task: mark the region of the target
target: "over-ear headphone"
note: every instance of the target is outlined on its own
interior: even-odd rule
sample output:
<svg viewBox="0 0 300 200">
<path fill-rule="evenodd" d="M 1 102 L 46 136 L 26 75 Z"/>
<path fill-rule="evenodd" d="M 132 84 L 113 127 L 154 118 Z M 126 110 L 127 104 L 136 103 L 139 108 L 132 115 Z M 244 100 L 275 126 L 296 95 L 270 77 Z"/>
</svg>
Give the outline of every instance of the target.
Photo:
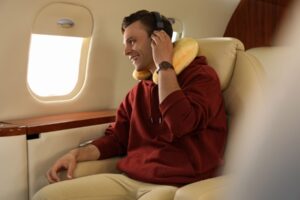
<svg viewBox="0 0 300 200">
<path fill-rule="evenodd" d="M 156 25 L 154 29 L 155 30 L 160 30 L 164 29 L 164 24 L 163 19 L 160 13 L 158 12 L 152 12 L 154 16 L 155 20 L 156 24 L 155 22 Z"/>
</svg>

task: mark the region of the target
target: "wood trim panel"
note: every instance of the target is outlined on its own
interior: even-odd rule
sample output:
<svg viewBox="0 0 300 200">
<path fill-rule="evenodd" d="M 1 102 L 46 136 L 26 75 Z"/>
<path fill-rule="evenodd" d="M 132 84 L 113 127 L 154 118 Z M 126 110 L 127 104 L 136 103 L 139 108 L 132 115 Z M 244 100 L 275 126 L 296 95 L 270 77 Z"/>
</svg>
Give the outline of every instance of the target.
<svg viewBox="0 0 300 200">
<path fill-rule="evenodd" d="M 83 112 L 64 114 L 39 117 L 26 119 L 12 120 L 2 122 L 3 126 L 0 126 L 0 136 L 10 136 L 23 134 L 27 134 L 27 136 L 35 135 L 41 133 L 61 130 L 81 127 L 94 125 L 108 123 L 115 121 L 115 110 L 101 110 L 103 111 L 87 112 Z"/>
<path fill-rule="evenodd" d="M 241 0 L 238 6 L 232 16 L 227 26 L 226 30 L 224 34 L 225 37 L 234 37 L 239 39 L 243 42 L 246 49 L 263 46 L 270 46 L 274 45 L 274 40 L 277 33 L 280 27 L 282 20 L 287 12 L 289 7 L 293 4 L 294 0 Z"/>
<path fill-rule="evenodd" d="M 13 134 L 13 136 L 22 135 L 26 134 L 26 127 L 22 126 L 20 126 L 4 122 L 0 122 L 0 137 L 12 136 Z"/>
</svg>

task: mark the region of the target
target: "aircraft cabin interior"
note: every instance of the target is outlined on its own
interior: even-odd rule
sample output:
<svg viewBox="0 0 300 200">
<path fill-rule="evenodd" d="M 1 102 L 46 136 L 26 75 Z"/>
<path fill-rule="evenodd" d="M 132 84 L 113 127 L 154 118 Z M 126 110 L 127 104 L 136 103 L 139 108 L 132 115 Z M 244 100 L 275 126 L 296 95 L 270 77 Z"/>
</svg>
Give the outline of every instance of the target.
<svg viewBox="0 0 300 200">
<path fill-rule="evenodd" d="M 127 94 L 139 81 L 133 78 L 134 67 L 124 50 L 123 34 L 121 30 L 121 24 L 124 17 L 139 10 L 156 11 L 167 17 L 173 28 L 172 42 L 176 44 L 186 38 L 190 38 L 197 43 L 196 56 L 205 56 L 208 64 L 214 69 L 218 77 L 224 102 L 228 129 L 228 136 L 224 156 L 224 164 L 216 177 L 205 179 L 178 187 L 173 200 L 240 200 L 299 199 L 300 162 L 299 155 L 299 139 L 300 96 L 298 79 L 300 58 L 297 54 L 300 49 L 299 34 L 299 2 L 291 0 L 165 0 L 133 0 L 129 1 L 113 0 L 109 1 L 89 0 L 0 0 L 0 161 L 0 200 L 30 200 L 40 190 L 49 184 L 46 173 L 56 160 L 72 149 L 83 146 L 104 135 L 106 128 L 117 120 L 116 116 L 118 108 Z M 123 157 L 114 157 L 102 160 L 77 162 L 73 179 L 103 173 L 121 173 L 116 165 Z M 60 175 L 64 181 L 68 181 L 67 172 L 63 170 Z"/>
</svg>

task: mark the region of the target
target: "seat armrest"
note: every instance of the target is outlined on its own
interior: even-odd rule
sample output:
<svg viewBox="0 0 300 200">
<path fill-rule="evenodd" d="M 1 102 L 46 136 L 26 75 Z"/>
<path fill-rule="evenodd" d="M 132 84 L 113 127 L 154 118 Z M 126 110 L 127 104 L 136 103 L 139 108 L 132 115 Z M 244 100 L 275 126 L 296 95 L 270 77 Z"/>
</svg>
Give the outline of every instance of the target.
<svg viewBox="0 0 300 200">
<path fill-rule="evenodd" d="M 220 176 L 214 178 L 208 179 L 201 181 L 196 182 L 182 187 L 177 190 L 174 200 L 215 200 L 222 199 L 223 195 L 223 193 L 227 184 L 226 183 L 228 180 L 228 176 Z"/>
<path fill-rule="evenodd" d="M 113 158 L 102 160 L 91 161 L 79 162 L 76 167 L 73 176 L 73 178 L 77 178 L 101 173 L 117 173 L 119 172 L 116 166 L 117 162 L 121 159 L 118 157 L 114 157 L 116 158 Z M 61 176 L 63 180 L 66 180 L 66 170 L 65 170 L 61 172 Z"/>
</svg>

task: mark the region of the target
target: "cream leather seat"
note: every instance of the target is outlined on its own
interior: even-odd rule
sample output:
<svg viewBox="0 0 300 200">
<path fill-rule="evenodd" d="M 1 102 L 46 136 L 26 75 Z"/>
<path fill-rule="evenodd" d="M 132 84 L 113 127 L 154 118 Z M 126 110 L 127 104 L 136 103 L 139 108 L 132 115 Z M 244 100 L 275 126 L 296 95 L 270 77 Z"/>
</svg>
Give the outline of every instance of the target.
<svg viewBox="0 0 300 200">
<path fill-rule="evenodd" d="M 259 96 L 262 96 L 263 88 L 264 71 L 261 65 L 255 57 L 245 52 L 243 44 L 239 40 L 232 38 L 206 38 L 202 39 L 198 39 L 200 49 L 199 54 L 206 56 L 209 64 L 215 69 L 219 76 L 226 106 L 226 111 L 228 115 L 229 129 L 229 140 L 228 146 L 233 145 L 237 141 L 232 141 L 234 137 L 233 137 L 232 132 L 239 134 L 237 130 L 233 131 L 235 128 L 239 118 L 243 113 L 245 107 L 250 98 L 251 91 L 256 91 Z M 222 176 L 206 180 L 190 184 L 178 189 L 174 200 L 183 200 L 218 199 L 218 196 L 226 184 L 227 176 Z M 78 164 L 74 174 L 75 177 L 79 177 L 99 173 L 118 173 L 116 166 L 117 158 L 100 161 L 83 162 Z"/>
<path fill-rule="evenodd" d="M 239 141 L 239 135 L 242 134 L 240 125 L 245 117 L 245 112 L 248 107 L 253 105 L 257 101 L 261 101 L 263 100 L 265 80 L 265 71 L 260 61 L 254 56 L 245 51 L 243 45 L 239 40 L 231 38 L 214 38 L 210 39 L 200 39 L 199 41 L 201 54 L 206 56 L 210 65 L 215 68 L 220 78 L 225 102 L 226 111 L 228 116 L 229 130 L 229 136 L 227 145 L 226 154 L 232 154 L 241 141 Z M 214 178 L 201 181 L 187 185 L 179 189 L 176 194 L 175 200 L 213 200 L 224 199 L 224 195 L 230 180 L 230 175 L 223 175 Z M 227 164 L 225 158 L 225 165 Z"/>
</svg>

